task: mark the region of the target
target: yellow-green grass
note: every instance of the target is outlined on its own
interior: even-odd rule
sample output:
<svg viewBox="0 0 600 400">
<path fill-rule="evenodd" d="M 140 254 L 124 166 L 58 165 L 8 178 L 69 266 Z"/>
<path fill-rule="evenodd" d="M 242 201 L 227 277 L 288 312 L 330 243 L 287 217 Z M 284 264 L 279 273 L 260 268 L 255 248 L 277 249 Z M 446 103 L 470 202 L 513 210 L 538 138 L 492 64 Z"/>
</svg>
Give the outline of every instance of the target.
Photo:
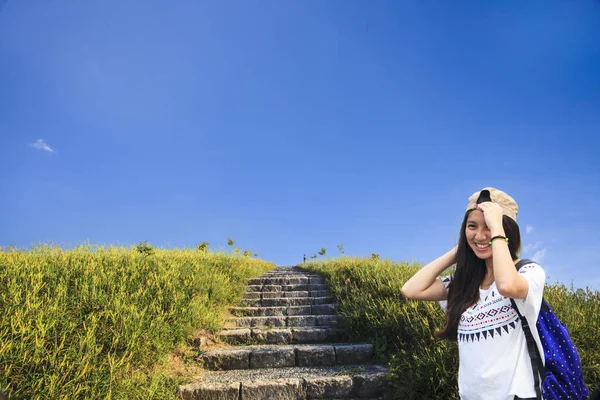
<svg viewBox="0 0 600 400">
<path fill-rule="evenodd" d="M 83 246 L 67 251 L 57 247 L 43 246 L 30 250 L 4 249 L 0 254 L 0 392 L 17 399 L 163 399 L 176 398 L 177 377 L 168 372 L 167 355 L 187 342 L 197 330 L 215 331 L 221 328 L 226 307 L 240 299 L 248 278 L 256 277 L 276 266 L 271 263 L 246 257 L 211 253 L 195 250 L 162 250 L 149 247 L 128 248 Z"/>
<path fill-rule="evenodd" d="M 375 343 L 376 354 L 380 360 L 387 362 L 392 372 L 392 384 L 396 398 L 421 400 L 428 399 L 453 399 L 457 392 L 458 352 L 456 342 L 435 340 L 433 332 L 442 328 L 444 324 L 444 314 L 440 306 L 435 302 L 414 301 L 403 298 L 400 291 L 401 287 L 422 266 L 403 262 L 398 263 L 387 260 L 342 257 L 344 258 L 310 262 L 300 265 L 304 269 L 324 275 L 348 324 L 351 339 Z M 600 389 L 600 300 L 598 293 L 588 289 L 567 289 L 563 284 L 546 285 L 544 296 L 560 319 L 567 327 L 581 357 L 586 382 L 593 393 Z"/>
</svg>

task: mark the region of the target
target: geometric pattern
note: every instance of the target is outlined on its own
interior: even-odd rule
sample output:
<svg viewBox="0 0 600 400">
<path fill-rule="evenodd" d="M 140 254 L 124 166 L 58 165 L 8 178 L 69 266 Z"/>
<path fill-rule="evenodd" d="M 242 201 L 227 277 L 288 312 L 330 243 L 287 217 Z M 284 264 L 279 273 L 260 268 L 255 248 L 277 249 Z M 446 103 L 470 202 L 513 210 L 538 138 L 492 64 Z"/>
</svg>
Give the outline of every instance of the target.
<svg viewBox="0 0 600 400">
<path fill-rule="evenodd" d="M 462 342 L 471 342 L 475 340 L 494 338 L 494 336 L 499 337 L 503 335 L 509 333 L 509 328 L 514 329 L 518 321 L 513 321 L 505 325 L 491 329 L 473 333 L 467 334 L 458 333 L 458 340 Z"/>
<path fill-rule="evenodd" d="M 520 322 L 517 314 L 513 308 L 510 300 L 498 293 L 494 282 L 487 292 L 481 291 L 482 298 L 477 301 L 477 303 L 467 309 L 461 316 L 457 331 L 457 338 L 459 342 L 469 342 L 494 339 L 511 333 Z M 442 277 L 442 281 L 447 288 L 453 277 L 453 275 Z"/>
<path fill-rule="evenodd" d="M 509 299 L 499 294 L 493 287 L 488 295 L 481 299 L 472 307 L 466 310 L 461 316 L 459 323 L 457 335 L 458 341 L 463 342 L 469 342 L 493 339 L 503 336 L 512 332 L 519 322 L 518 316 L 512 306 Z"/>
<path fill-rule="evenodd" d="M 460 321 L 465 321 L 469 323 L 473 322 L 475 320 L 483 321 L 486 317 L 494 317 L 502 313 L 506 313 L 512 309 L 512 307 L 508 305 L 501 306 L 503 307 L 493 309 L 487 312 L 488 313 L 482 312 L 480 313 L 475 316 L 465 317 L 464 313 L 461 317 Z"/>
</svg>

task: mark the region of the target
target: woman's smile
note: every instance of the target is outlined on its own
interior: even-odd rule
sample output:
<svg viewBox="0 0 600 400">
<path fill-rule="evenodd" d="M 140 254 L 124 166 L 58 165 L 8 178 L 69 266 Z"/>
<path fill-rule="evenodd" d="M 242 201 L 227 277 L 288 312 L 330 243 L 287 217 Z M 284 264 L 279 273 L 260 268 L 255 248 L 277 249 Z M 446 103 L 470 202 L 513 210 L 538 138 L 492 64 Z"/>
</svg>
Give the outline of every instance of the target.
<svg viewBox="0 0 600 400">
<path fill-rule="evenodd" d="M 465 234 L 469 245 L 479 258 L 487 258 L 491 256 L 491 246 L 489 243 L 490 236 L 490 231 L 486 225 L 484 217 L 482 212 L 476 210 L 471 212 L 468 219 Z"/>
<path fill-rule="evenodd" d="M 474 243 L 477 251 L 482 252 L 486 251 L 490 247 L 489 243 L 484 243 L 486 244 L 480 243 Z"/>
</svg>

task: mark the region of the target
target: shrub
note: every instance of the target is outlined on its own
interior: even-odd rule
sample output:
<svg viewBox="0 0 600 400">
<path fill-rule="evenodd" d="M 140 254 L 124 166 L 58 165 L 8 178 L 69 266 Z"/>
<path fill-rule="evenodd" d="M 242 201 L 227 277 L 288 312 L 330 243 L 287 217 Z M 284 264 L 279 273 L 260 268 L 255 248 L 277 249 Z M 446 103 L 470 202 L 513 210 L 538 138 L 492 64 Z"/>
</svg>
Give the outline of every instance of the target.
<svg viewBox="0 0 600 400">
<path fill-rule="evenodd" d="M 200 244 L 196 245 L 196 249 L 205 253 L 206 253 L 207 249 L 208 249 L 209 243 L 205 241 L 204 241 Z"/>
<path fill-rule="evenodd" d="M 153 254 L 154 252 L 154 247 L 153 247 L 147 243 L 147 240 L 136 245 L 135 247 L 138 252 L 144 256 L 148 256 Z"/>
</svg>

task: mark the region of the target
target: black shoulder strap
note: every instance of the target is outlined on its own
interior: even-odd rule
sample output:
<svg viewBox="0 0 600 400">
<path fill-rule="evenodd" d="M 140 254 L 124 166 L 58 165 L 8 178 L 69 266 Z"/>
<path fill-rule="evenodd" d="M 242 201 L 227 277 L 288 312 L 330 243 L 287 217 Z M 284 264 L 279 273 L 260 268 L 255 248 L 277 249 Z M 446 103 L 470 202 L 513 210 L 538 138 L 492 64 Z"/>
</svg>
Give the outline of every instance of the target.
<svg viewBox="0 0 600 400">
<path fill-rule="evenodd" d="M 526 338 L 527 347 L 531 362 L 532 369 L 534 377 L 534 382 L 537 400 L 542 400 L 542 396 L 540 386 L 540 377 L 543 379 L 546 375 L 545 368 L 540 355 L 537 345 L 533 336 L 527 319 L 522 316 L 515 301 L 511 298 L 510 300 L 512 305 L 521 321 L 523 331 Z M 516 265 L 517 272 L 523 265 L 533 262 L 527 259 L 521 259 Z"/>
</svg>

